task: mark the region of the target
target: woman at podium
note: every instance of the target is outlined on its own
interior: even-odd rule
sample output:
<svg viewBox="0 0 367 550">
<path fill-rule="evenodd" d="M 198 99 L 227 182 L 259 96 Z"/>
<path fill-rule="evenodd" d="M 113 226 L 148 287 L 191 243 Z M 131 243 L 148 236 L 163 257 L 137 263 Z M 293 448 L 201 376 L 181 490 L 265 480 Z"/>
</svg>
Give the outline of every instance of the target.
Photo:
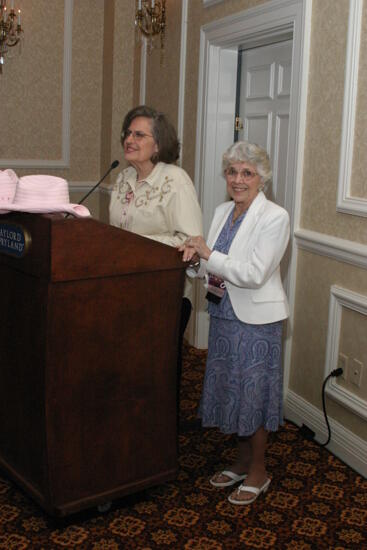
<svg viewBox="0 0 367 550">
<path fill-rule="evenodd" d="M 121 140 L 124 156 L 129 166 L 120 173 L 113 188 L 110 203 L 110 224 L 174 247 L 182 245 L 190 235 L 203 235 L 202 216 L 193 183 L 187 173 L 174 163 L 178 160 L 180 146 L 175 129 L 164 114 L 147 106 L 143 105 L 130 110 L 125 117 L 122 127 Z M 191 283 L 186 279 L 181 315 L 178 367 L 178 380 L 180 380 L 182 338 L 191 313 Z"/>
</svg>

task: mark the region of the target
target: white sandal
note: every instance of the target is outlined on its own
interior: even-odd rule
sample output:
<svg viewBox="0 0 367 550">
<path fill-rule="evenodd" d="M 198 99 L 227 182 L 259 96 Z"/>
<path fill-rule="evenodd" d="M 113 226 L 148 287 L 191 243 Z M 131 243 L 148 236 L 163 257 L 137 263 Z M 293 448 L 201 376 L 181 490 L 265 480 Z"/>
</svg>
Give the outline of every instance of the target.
<svg viewBox="0 0 367 550">
<path fill-rule="evenodd" d="M 211 484 L 215 487 L 226 487 L 231 486 L 240 481 L 244 480 L 247 476 L 247 474 L 237 474 L 231 471 L 227 470 L 223 470 L 222 472 L 216 474 L 209 480 Z M 227 477 L 231 479 L 230 480 L 225 482 L 219 482 L 213 481 L 213 479 L 215 477 L 219 475 L 222 475 Z"/>
<path fill-rule="evenodd" d="M 250 504 L 256 500 L 261 493 L 265 493 L 268 489 L 271 481 L 268 477 L 264 484 L 260 487 L 247 486 L 242 484 L 228 497 L 228 501 L 233 504 L 238 505 L 245 505 Z M 240 495 L 241 492 L 247 492 L 254 493 L 255 497 L 248 499 L 236 499 L 234 495 Z"/>
</svg>

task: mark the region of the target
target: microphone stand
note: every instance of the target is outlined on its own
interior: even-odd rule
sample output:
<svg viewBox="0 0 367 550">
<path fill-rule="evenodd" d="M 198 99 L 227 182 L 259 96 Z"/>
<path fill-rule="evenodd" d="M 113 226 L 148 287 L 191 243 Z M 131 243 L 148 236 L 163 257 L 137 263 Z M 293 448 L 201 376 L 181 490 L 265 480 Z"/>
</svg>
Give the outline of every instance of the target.
<svg viewBox="0 0 367 550">
<path fill-rule="evenodd" d="M 99 181 L 93 187 L 78 203 L 78 204 L 82 204 L 89 196 L 102 182 L 109 174 L 111 171 L 119 165 L 119 160 L 114 160 L 111 165 L 107 171 Z M 71 214 L 69 213 L 67 214 L 66 214 L 65 218 L 69 217 Z"/>
</svg>

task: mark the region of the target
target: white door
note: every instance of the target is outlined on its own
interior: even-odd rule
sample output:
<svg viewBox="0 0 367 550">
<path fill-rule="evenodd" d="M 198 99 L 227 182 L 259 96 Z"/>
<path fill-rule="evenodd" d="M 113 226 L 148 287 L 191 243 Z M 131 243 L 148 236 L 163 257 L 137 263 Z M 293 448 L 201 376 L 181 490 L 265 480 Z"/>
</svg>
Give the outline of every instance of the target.
<svg viewBox="0 0 367 550">
<path fill-rule="evenodd" d="M 241 51 L 239 60 L 240 70 L 239 95 L 237 101 L 239 116 L 237 136 L 239 140 L 244 139 L 257 144 L 266 149 L 271 160 L 273 175 L 272 187 L 267 191 L 267 197 L 283 207 L 287 208 L 286 191 L 286 174 L 288 142 L 292 56 L 292 39 L 278 43 L 245 50 Z M 289 283 L 290 247 L 289 246 L 281 264 L 282 281 L 287 292 Z"/>
<path fill-rule="evenodd" d="M 285 207 L 286 203 L 285 197 L 289 118 L 291 79 L 292 55 L 292 41 L 288 40 L 276 44 L 268 45 L 242 51 L 239 55 L 240 70 L 239 95 L 237 101 L 240 119 L 238 133 L 238 140 L 244 139 L 257 144 L 266 149 L 271 159 L 273 171 L 273 185 L 267 197 Z"/>
</svg>

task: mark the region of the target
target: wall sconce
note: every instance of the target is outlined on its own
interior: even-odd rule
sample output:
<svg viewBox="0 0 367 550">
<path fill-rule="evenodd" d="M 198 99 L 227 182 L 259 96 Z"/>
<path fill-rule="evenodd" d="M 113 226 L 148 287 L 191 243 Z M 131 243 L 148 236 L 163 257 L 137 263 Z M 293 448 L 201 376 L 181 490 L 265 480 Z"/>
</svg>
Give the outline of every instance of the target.
<svg viewBox="0 0 367 550">
<path fill-rule="evenodd" d="M 156 36 L 160 36 L 160 45 L 162 52 L 164 49 L 164 42 L 166 21 L 165 16 L 165 4 L 166 0 L 138 0 L 135 18 L 135 24 L 142 34 L 149 39 L 150 50 L 154 48 L 153 39 Z"/>
<path fill-rule="evenodd" d="M 14 0 L 10 0 L 10 10 L 7 9 L 6 0 L 0 0 L 0 74 L 2 74 L 2 69 L 7 53 L 9 58 L 14 57 L 9 49 L 15 48 L 13 52 L 19 54 L 20 56 L 23 37 L 23 31 L 21 25 L 21 11 L 18 10 L 17 15 L 14 8 Z"/>
</svg>

